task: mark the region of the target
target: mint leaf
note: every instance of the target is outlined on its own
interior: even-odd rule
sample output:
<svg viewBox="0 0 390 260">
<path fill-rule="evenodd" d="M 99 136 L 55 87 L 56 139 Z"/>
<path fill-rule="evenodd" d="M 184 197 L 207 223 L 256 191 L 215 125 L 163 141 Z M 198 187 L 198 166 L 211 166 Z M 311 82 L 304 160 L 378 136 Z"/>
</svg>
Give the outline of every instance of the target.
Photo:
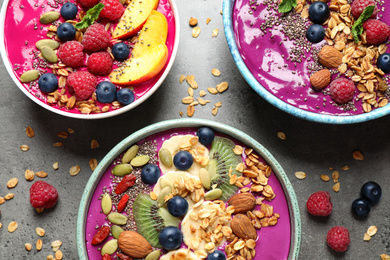
<svg viewBox="0 0 390 260">
<path fill-rule="evenodd" d="M 279 5 L 278 11 L 281 13 L 286 13 L 290 11 L 297 6 L 297 1 L 295 0 L 282 0 L 282 1 Z"/>
<path fill-rule="evenodd" d="M 360 42 L 359 41 L 359 34 L 360 36 L 363 32 L 363 26 L 362 26 L 365 21 L 368 20 L 371 15 L 372 15 L 375 8 L 375 6 L 367 6 L 357 20 L 353 24 L 351 29 L 353 37 L 356 43 Z"/>
<path fill-rule="evenodd" d="M 84 29 L 89 27 L 93 22 L 99 18 L 99 15 L 101 11 L 104 7 L 104 4 L 102 3 L 98 3 L 98 4 L 88 10 L 85 15 L 83 19 L 78 23 L 75 26 L 76 29 Z"/>
</svg>

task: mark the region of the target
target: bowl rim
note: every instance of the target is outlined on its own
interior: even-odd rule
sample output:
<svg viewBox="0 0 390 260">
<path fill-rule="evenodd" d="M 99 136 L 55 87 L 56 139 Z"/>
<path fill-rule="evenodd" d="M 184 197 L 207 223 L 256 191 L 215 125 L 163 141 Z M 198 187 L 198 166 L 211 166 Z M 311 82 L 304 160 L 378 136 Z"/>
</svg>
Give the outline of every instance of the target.
<svg viewBox="0 0 390 260">
<path fill-rule="evenodd" d="M 170 4 L 172 10 L 175 23 L 175 34 L 172 52 L 170 59 L 162 75 L 150 90 L 145 93 L 142 97 L 134 101 L 134 102 L 119 109 L 103 113 L 93 114 L 69 113 L 69 112 L 57 109 L 39 100 L 27 90 L 15 75 L 7 55 L 4 42 L 5 42 L 4 33 L 5 20 L 8 4 L 12 0 L 4 0 L 1 10 L 0 17 L 0 51 L 3 63 L 9 75 L 20 90 L 33 101 L 40 106 L 54 113 L 67 117 L 81 119 L 99 119 L 113 117 L 131 110 L 141 104 L 151 96 L 162 84 L 168 75 L 172 67 L 177 54 L 180 37 L 180 22 L 178 10 L 175 0 L 167 0 Z"/>
<path fill-rule="evenodd" d="M 384 116 L 390 113 L 390 106 L 386 106 L 381 108 L 378 108 L 370 112 L 357 115 L 343 116 L 321 114 L 304 110 L 286 103 L 274 95 L 258 82 L 256 78 L 252 74 L 246 65 L 241 56 L 236 43 L 232 21 L 234 4 L 235 0 L 223 0 L 223 20 L 225 35 L 231 54 L 241 74 L 250 86 L 263 98 L 273 105 L 281 110 L 299 118 L 320 123 L 335 124 L 349 124 L 365 122 L 371 120 Z"/>
<path fill-rule="evenodd" d="M 213 121 L 201 119 L 176 119 L 159 122 L 148 126 L 137 131 L 130 135 L 119 143 L 103 158 L 94 171 L 88 181 L 83 192 L 79 207 L 77 220 L 76 231 L 77 252 L 80 260 L 86 260 L 88 257 L 85 242 L 85 228 L 86 220 L 89 208 L 89 203 L 101 178 L 114 159 L 127 149 L 131 145 L 149 136 L 166 130 L 179 128 L 208 126 L 216 131 L 229 136 L 243 143 L 251 146 L 272 168 L 284 191 L 290 214 L 291 237 L 290 248 L 288 259 L 298 259 L 301 240 L 301 221 L 298 201 L 292 185 L 283 169 L 270 152 L 263 146 L 255 140 L 243 132 L 237 129 L 227 125 Z"/>
</svg>

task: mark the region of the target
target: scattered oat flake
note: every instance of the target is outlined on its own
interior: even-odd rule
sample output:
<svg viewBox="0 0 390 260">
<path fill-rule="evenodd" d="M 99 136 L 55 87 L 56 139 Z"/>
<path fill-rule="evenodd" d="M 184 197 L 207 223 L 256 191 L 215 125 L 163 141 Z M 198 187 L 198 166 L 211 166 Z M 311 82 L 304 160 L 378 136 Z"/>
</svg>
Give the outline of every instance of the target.
<svg viewBox="0 0 390 260">
<path fill-rule="evenodd" d="M 360 151 L 354 151 L 353 154 L 353 158 L 356 160 L 363 160 L 364 158 L 364 157 Z"/>
<path fill-rule="evenodd" d="M 63 145 L 63 143 L 61 142 L 57 142 L 53 144 L 53 147 L 62 147 Z"/>
<path fill-rule="evenodd" d="M 195 76 L 193 75 L 187 75 L 186 80 L 186 81 L 189 85 L 191 88 L 196 89 L 198 88 L 198 85 L 196 81 L 195 80 Z"/>
<path fill-rule="evenodd" d="M 75 165 L 77 166 L 72 166 L 69 171 L 69 172 L 71 176 L 75 176 L 75 175 L 79 174 L 79 173 L 81 169 L 79 165 Z"/>
<path fill-rule="evenodd" d="M 36 172 L 35 175 L 40 178 L 44 178 L 48 176 L 48 173 L 44 171 L 38 171 L 40 172 Z"/>
<path fill-rule="evenodd" d="M 193 28 L 192 31 L 192 37 L 197 38 L 199 35 L 201 31 L 201 28 L 198 26 L 197 26 Z"/>
<path fill-rule="evenodd" d="M 202 105 L 206 105 L 206 101 L 200 97 L 198 97 L 198 102 Z"/>
<path fill-rule="evenodd" d="M 187 96 L 187 97 L 182 98 L 182 103 L 185 104 L 191 104 L 194 100 L 195 99 L 191 96 Z"/>
<path fill-rule="evenodd" d="M 219 32 L 219 31 L 218 27 L 217 29 L 214 29 L 212 33 L 212 37 L 217 37 Z"/>
<path fill-rule="evenodd" d="M 207 18 L 206 21 L 207 26 L 211 20 L 211 18 Z"/>
<path fill-rule="evenodd" d="M 340 169 L 344 171 L 345 171 L 349 170 L 349 166 L 344 166 Z"/>
<path fill-rule="evenodd" d="M 25 171 L 25 179 L 28 181 L 32 181 L 34 179 L 35 175 L 36 174 L 32 171 L 28 169 Z"/>
<path fill-rule="evenodd" d="M 0 205 L 4 203 L 5 203 L 5 199 L 2 197 L 0 197 Z"/>
<path fill-rule="evenodd" d="M 94 149 L 99 147 L 100 146 L 97 140 L 96 139 L 92 139 L 91 144 L 91 149 Z"/>
<path fill-rule="evenodd" d="M 63 257 L 63 255 L 61 251 L 59 250 L 57 251 L 56 251 L 55 255 L 55 259 L 57 260 L 61 260 Z"/>
<path fill-rule="evenodd" d="M 382 260 L 390 260 L 390 256 L 386 254 L 381 254 L 380 256 Z"/>
<path fill-rule="evenodd" d="M 16 187 L 16 186 L 18 183 L 18 179 L 16 178 L 11 178 L 7 183 L 7 188 L 11 189 L 12 188 Z"/>
<path fill-rule="evenodd" d="M 333 185 L 333 190 L 334 192 L 338 192 L 340 189 L 340 183 L 338 182 Z"/>
<path fill-rule="evenodd" d="M 378 230 L 376 226 L 370 226 L 367 231 L 367 234 L 372 237 L 373 236 L 377 233 L 377 229 Z"/>
<path fill-rule="evenodd" d="M 301 179 L 301 180 L 306 178 L 307 174 L 305 172 L 301 171 L 299 171 L 295 172 L 295 174 L 296 178 Z"/>
<path fill-rule="evenodd" d="M 365 232 L 363 239 L 365 241 L 370 241 L 371 240 L 371 236 L 370 236 L 366 233 Z"/>
<path fill-rule="evenodd" d="M 45 234 L 45 230 L 43 228 L 39 227 L 38 226 L 35 230 L 37 235 L 41 237 L 43 237 Z"/>
<path fill-rule="evenodd" d="M 64 139 L 67 139 L 69 135 L 68 132 L 62 131 L 60 132 L 59 133 L 58 131 L 57 136 Z"/>
<path fill-rule="evenodd" d="M 332 180 L 333 178 L 334 183 L 338 182 L 339 176 L 339 171 L 335 170 L 337 171 L 333 171 L 332 176 Z"/>
<path fill-rule="evenodd" d="M 181 111 L 179 111 L 179 115 L 182 117 L 183 116 L 183 112 Z"/>
<path fill-rule="evenodd" d="M 187 115 L 188 117 L 192 117 L 193 116 L 195 111 L 195 107 L 191 105 L 190 104 L 187 108 Z"/>
<path fill-rule="evenodd" d="M 183 83 L 186 78 L 186 76 L 182 74 L 181 73 L 179 81 L 181 85 Z"/>
<path fill-rule="evenodd" d="M 326 182 L 328 182 L 330 179 L 331 178 L 327 175 L 322 175 L 320 176 L 321 180 L 322 180 Z"/>
<path fill-rule="evenodd" d="M 214 116 L 216 116 L 218 112 L 218 107 L 213 107 L 212 111 L 211 111 Z"/>
<path fill-rule="evenodd" d="M 73 134 L 74 132 L 75 131 L 71 128 L 68 128 L 67 130 L 69 134 Z"/>
<path fill-rule="evenodd" d="M 14 221 L 13 221 L 9 223 L 8 228 L 8 232 L 13 233 L 18 227 L 18 223 Z"/>
<path fill-rule="evenodd" d="M 25 152 L 29 150 L 29 146 L 27 145 L 22 145 L 21 144 L 20 149 Z"/>
<path fill-rule="evenodd" d="M 92 171 L 94 171 L 96 168 L 98 163 L 96 159 L 92 158 L 94 159 L 90 159 L 89 161 L 89 165 Z"/>
<path fill-rule="evenodd" d="M 277 137 L 282 140 L 286 140 L 286 136 L 285 133 L 281 132 L 277 132 Z"/>
<path fill-rule="evenodd" d="M 62 243 L 60 240 L 56 240 L 52 242 L 51 245 L 52 248 L 55 253 L 60 247 L 61 247 Z"/>
<path fill-rule="evenodd" d="M 202 89 L 199 93 L 200 97 L 204 97 L 207 93 L 203 90 Z"/>
<path fill-rule="evenodd" d="M 227 90 L 229 85 L 228 84 L 227 82 L 223 82 L 221 83 L 216 86 L 216 90 L 220 93 L 221 93 Z"/>
<path fill-rule="evenodd" d="M 25 244 L 25 248 L 27 251 L 31 251 L 32 249 L 32 245 L 29 243 L 27 243 Z"/>
<path fill-rule="evenodd" d="M 216 103 L 215 106 L 217 107 L 221 107 L 222 106 L 222 102 L 220 101 Z"/>
<path fill-rule="evenodd" d="M 15 193 L 9 193 L 5 195 L 4 198 L 5 200 L 9 200 L 13 199 L 15 195 L 13 194 Z"/>
<path fill-rule="evenodd" d="M 187 91 L 189 95 L 189 96 L 193 97 L 194 93 L 194 92 L 193 88 L 189 87 L 187 90 Z"/>
<path fill-rule="evenodd" d="M 35 132 L 29 125 L 26 129 L 26 135 L 30 138 L 31 138 L 35 136 Z"/>
<path fill-rule="evenodd" d="M 48 255 L 46 258 L 46 260 L 54 260 L 54 259 L 53 255 Z"/>
<path fill-rule="evenodd" d="M 40 239 L 38 239 L 36 243 L 36 248 L 39 252 L 42 248 L 43 246 L 43 241 Z"/>
<path fill-rule="evenodd" d="M 58 170 L 59 168 L 59 163 L 58 162 L 54 162 L 52 166 L 54 170 Z"/>
<path fill-rule="evenodd" d="M 217 77 L 218 77 L 222 74 L 221 73 L 218 69 L 212 69 L 211 73 L 213 73 L 211 74 Z"/>
<path fill-rule="evenodd" d="M 207 88 L 208 92 L 212 94 L 217 94 L 218 92 L 216 88 L 212 88 L 211 87 Z"/>
</svg>

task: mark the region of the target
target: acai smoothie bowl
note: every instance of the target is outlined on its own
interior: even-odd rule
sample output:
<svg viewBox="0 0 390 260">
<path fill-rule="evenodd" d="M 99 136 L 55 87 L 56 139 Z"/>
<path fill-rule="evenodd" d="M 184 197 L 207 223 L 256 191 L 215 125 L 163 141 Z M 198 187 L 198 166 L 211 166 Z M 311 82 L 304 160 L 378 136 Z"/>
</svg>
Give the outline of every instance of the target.
<svg viewBox="0 0 390 260">
<path fill-rule="evenodd" d="M 331 0 L 327 1 L 285 0 L 225 0 L 223 6 L 223 18 L 225 33 L 230 50 L 239 70 L 250 86 L 261 96 L 278 108 L 293 115 L 307 120 L 324 123 L 339 124 L 357 123 L 375 119 L 388 114 L 390 110 L 389 102 L 390 54 L 388 50 L 390 30 L 390 17 L 388 13 L 389 1 L 371 0 Z"/>
<path fill-rule="evenodd" d="M 178 13 L 174 0 L 145 0 L 141 1 L 125 0 L 19 0 L 5 0 L 2 5 L 0 24 L 0 50 L 5 67 L 18 88 L 37 104 L 55 113 L 69 117 L 84 119 L 96 119 L 114 116 L 130 110 L 142 103 L 159 88 L 167 76 L 174 62 L 178 48 L 180 29 Z"/>
<path fill-rule="evenodd" d="M 280 259 L 298 259 L 301 236 L 301 224 L 298 203 L 293 188 L 281 166 L 269 152 L 259 143 L 244 133 L 227 125 L 199 119 L 181 119 L 160 122 L 142 129 L 132 134 L 112 149 L 99 164 L 88 181 L 80 203 L 77 224 L 77 236 L 78 254 L 80 259 L 182 259 Z"/>
</svg>

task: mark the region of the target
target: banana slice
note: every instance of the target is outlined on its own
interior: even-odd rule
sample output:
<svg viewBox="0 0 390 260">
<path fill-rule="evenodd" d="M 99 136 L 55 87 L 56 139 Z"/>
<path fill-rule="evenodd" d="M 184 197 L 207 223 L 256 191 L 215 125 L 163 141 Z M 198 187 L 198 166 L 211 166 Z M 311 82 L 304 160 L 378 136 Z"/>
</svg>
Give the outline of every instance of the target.
<svg viewBox="0 0 390 260">
<path fill-rule="evenodd" d="M 192 252 L 187 249 L 182 248 L 177 250 L 171 251 L 161 257 L 160 260 L 172 260 L 170 259 L 179 260 L 202 260 Z"/>
</svg>

